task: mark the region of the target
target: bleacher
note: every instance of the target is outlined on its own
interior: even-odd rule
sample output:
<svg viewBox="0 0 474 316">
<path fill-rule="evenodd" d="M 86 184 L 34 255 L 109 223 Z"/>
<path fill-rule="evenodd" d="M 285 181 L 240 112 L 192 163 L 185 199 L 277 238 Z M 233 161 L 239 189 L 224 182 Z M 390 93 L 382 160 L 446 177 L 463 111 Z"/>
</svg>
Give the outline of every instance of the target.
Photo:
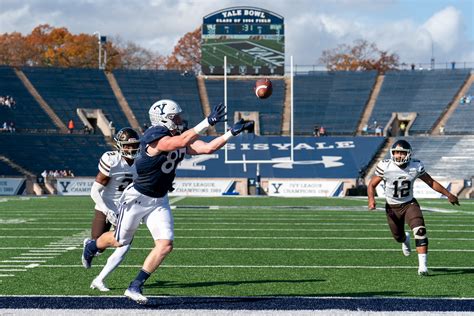
<svg viewBox="0 0 474 316">
<path fill-rule="evenodd" d="M 414 158 L 421 160 L 424 164 L 427 171 L 430 175 L 437 178 L 456 179 L 471 179 L 474 175 L 473 161 L 474 153 L 474 136 L 418 136 L 416 137 L 408 137 L 402 138 L 409 142 L 413 148 Z M 387 158 L 390 157 L 388 153 Z"/>
<path fill-rule="evenodd" d="M 113 123 L 116 128 L 121 128 L 129 124 L 116 99 L 103 71 L 95 69 L 79 69 L 24 67 L 22 70 L 44 99 L 66 125 L 71 118 L 74 120 L 76 128 L 81 128 L 84 126 L 80 120 L 76 112 L 76 108 L 98 109 L 102 109 L 104 113 Z"/>
<path fill-rule="evenodd" d="M 254 90 L 255 84 L 255 80 L 237 80 L 227 79 L 227 103 L 228 123 L 232 125 L 234 118 L 234 112 L 239 111 L 237 112 L 255 111 L 259 112 L 260 131 L 262 135 L 280 135 L 281 133 L 284 100 L 285 86 L 284 81 L 280 79 L 272 79 L 273 92 L 271 97 L 267 99 L 258 99 L 255 95 Z M 211 107 L 224 101 L 224 80 L 213 80 L 207 79 L 205 83 Z M 221 134 L 224 130 L 223 125 L 217 125 L 217 131 Z"/>
<path fill-rule="evenodd" d="M 16 102 L 15 108 L 11 109 L 6 106 L 0 106 L 0 123 L 12 121 L 15 123 L 17 130 L 32 129 L 56 129 L 56 127 L 48 116 L 32 96 L 15 73 L 12 67 L 0 66 L 0 96 L 4 96 L 8 95 L 13 97 Z"/>
<path fill-rule="evenodd" d="M 384 126 L 388 123 L 393 112 L 416 112 L 418 115 L 410 129 L 410 134 L 424 134 L 430 132 L 433 126 L 455 95 L 469 75 L 469 70 L 437 70 L 433 71 L 390 71 L 386 73 L 384 81 L 371 116 L 370 122 L 376 121 Z"/>
<path fill-rule="evenodd" d="M 3 177 L 21 177 L 24 175 L 18 171 L 14 169 L 6 163 L 5 162 L 0 160 L 0 178 Z"/>
<path fill-rule="evenodd" d="M 473 129 L 474 121 L 474 85 L 471 86 L 466 95 L 472 96 L 470 103 L 460 103 L 447 122 L 444 130 L 445 134 L 474 134 L 474 127 Z M 457 102 L 461 102 L 458 99 Z"/>
<path fill-rule="evenodd" d="M 183 109 L 183 118 L 189 121 L 189 126 L 193 126 L 203 119 L 203 113 L 197 85 L 196 77 L 185 75 L 177 71 L 128 70 L 114 70 L 113 73 L 130 107 L 142 127 L 145 124 L 150 125 L 148 113 L 150 106 L 157 101 L 161 99 L 171 99 L 177 102 Z"/>
<path fill-rule="evenodd" d="M 311 135 L 315 126 L 324 126 L 328 135 L 353 135 L 357 128 L 358 123 L 368 100 L 376 78 L 376 72 L 313 72 L 308 75 L 299 75 L 294 77 L 294 126 L 296 134 Z"/>
<path fill-rule="evenodd" d="M 27 170 L 38 175 L 44 170 L 58 170 L 69 169 L 73 171 L 76 176 L 94 176 L 98 173 L 97 165 L 102 153 L 108 150 L 112 150 L 106 143 L 104 137 L 97 135 L 81 135 L 73 134 L 69 135 L 51 134 L 24 134 L 6 133 L 0 135 L 0 142 L 2 145 L 1 155 L 5 156 Z"/>
</svg>

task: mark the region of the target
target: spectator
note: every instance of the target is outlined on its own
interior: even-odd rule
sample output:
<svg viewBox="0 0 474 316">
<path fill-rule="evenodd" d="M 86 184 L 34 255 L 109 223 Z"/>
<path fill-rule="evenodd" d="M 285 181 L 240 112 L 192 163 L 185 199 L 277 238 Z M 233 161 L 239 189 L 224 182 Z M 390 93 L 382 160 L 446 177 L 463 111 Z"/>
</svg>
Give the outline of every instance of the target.
<svg viewBox="0 0 474 316">
<path fill-rule="evenodd" d="M 75 127 L 75 125 L 73 119 L 70 119 L 68 123 L 68 129 L 70 134 L 72 134 Z"/>
<path fill-rule="evenodd" d="M 368 124 L 365 124 L 362 129 L 362 135 L 367 135 L 368 133 Z"/>
<path fill-rule="evenodd" d="M 10 121 L 8 128 L 9 132 L 13 133 L 14 132 L 16 131 L 15 124 L 13 121 Z"/>
<path fill-rule="evenodd" d="M 8 123 L 5 121 L 3 124 L 2 131 L 6 131 L 5 132 L 9 130 Z"/>
<path fill-rule="evenodd" d="M 319 126 L 315 125 L 314 128 L 313 132 L 313 136 L 318 137 L 320 136 Z"/>
<path fill-rule="evenodd" d="M 382 133 L 382 127 L 379 125 L 377 125 L 375 129 L 375 135 L 378 136 L 383 136 Z"/>
<path fill-rule="evenodd" d="M 45 179 L 46 179 L 48 175 L 48 171 L 45 169 L 41 174 L 41 176 Z"/>
<path fill-rule="evenodd" d="M 327 136 L 326 131 L 324 127 L 325 126 L 320 126 L 319 131 L 319 135 L 322 136 Z"/>
<path fill-rule="evenodd" d="M 399 132 L 400 136 L 404 136 L 405 134 L 406 129 L 406 125 L 405 121 L 402 121 L 399 126 Z"/>
</svg>

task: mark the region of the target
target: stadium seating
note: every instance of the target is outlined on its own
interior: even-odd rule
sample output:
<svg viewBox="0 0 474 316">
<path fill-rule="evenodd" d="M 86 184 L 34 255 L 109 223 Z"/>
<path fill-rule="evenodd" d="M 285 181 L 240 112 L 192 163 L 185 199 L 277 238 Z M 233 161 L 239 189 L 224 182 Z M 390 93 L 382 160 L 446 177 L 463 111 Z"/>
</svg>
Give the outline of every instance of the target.
<svg viewBox="0 0 474 316">
<path fill-rule="evenodd" d="M 99 159 L 104 151 L 111 150 L 102 136 L 94 135 L 85 135 L 73 134 L 69 135 L 49 134 L 15 134 L 5 133 L 0 135 L 0 142 L 2 146 L 1 154 L 18 164 L 27 170 L 39 175 L 44 170 L 58 170 L 69 169 L 73 171 L 76 176 L 95 176 L 98 171 L 97 166 Z"/>
<path fill-rule="evenodd" d="M 270 98 L 263 100 L 256 97 L 254 92 L 255 80 L 235 80 L 229 79 L 227 82 L 227 98 L 229 125 L 233 122 L 235 111 L 245 112 L 246 111 L 259 111 L 260 131 L 262 135 L 280 135 L 281 133 L 284 100 L 285 86 L 284 81 L 280 79 L 272 79 L 273 93 Z M 208 80 L 205 81 L 210 104 L 213 106 L 224 101 L 224 84 L 223 80 Z M 218 125 L 217 130 L 220 134 L 224 130 L 223 125 Z"/>
<path fill-rule="evenodd" d="M 8 95 L 13 97 L 16 102 L 15 109 L 11 109 L 5 106 L 0 106 L 0 124 L 6 121 L 14 121 L 18 132 L 27 129 L 56 129 L 56 127 L 48 116 L 28 91 L 11 67 L 6 67 L 2 66 L 0 69 L 0 96 L 4 96 Z"/>
<path fill-rule="evenodd" d="M 410 134 L 424 134 L 429 132 L 435 123 L 469 75 L 469 70 L 438 70 L 434 71 L 390 71 L 385 74 L 385 79 L 378 97 L 369 122 L 376 121 L 384 127 L 389 121 L 393 112 L 416 112 L 418 115 L 410 130 Z"/>
<path fill-rule="evenodd" d="M 422 161 L 424 164 L 428 173 L 434 177 L 450 179 L 471 179 L 474 175 L 474 170 L 472 166 L 472 157 L 474 157 L 474 136 L 418 136 L 416 137 L 409 137 L 403 138 L 410 142 L 413 149 L 414 157 Z"/>
<path fill-rule="evenodd" d="M 113 123 L 116 128 L 121 128 L 129 124 L 116 99 L 104 73 L 103 70 L 89 69 L 42 68 L 32 67 L 23 67 L 23 71 L 44 99 L 66 125 L 71 118 L 73 119 L 77 128 L 82 128 L 83 125 L 76 113 L 76 108 L 102 109 L 104 113 Z"/>
<path fill-rule="evenodd" d="M 327 133 L 331 135 L 353 135 L 357 128 L 357 126 L 370 95 L 371 90 L 375 82 L 376 72 L 311 72 L 307 75 L 299 75 L 294 77 L 294 104 L 295 126 L 295 133 L 303 135 L 311 135 L 314 129 L 315 125 L 325 127 Z"/>
<path fill-rule="evenodd" d="M 20 172 L 14 169 L 6 163 L 2 161 L 0 161 L 0 179 L 4 176 L 18 177 L 23 176 Z"/>
<path fill-rule="evenodd" d="M 128 70 L 115 70 L 113 73 L 130 107 L 141 125 L 145 124 L 150 125 L 148 114 L 148 110 L 153 103 L 161 99 L 171 99 L 179 103 L 184 112 L 184 119 L 188 120 L 190 127 L 196 124 L 203 118 L 203 114 L 197 84 L 196 77 L 185 75 L 177 71 Z"/>
<path fill-rule="evenodd" d="M 472 99 L 470 103 L 460 103 L 456 109 L 448 120 L 446 124 L 444 132 L 447 134 L 474 134 L 473 121 L 474 123 L 474 99 Z M 474 85 L 472 85 L 466 94 L 474 97 Z M 458 99 L 457 102 L 461 102 Z"/>
</svg>

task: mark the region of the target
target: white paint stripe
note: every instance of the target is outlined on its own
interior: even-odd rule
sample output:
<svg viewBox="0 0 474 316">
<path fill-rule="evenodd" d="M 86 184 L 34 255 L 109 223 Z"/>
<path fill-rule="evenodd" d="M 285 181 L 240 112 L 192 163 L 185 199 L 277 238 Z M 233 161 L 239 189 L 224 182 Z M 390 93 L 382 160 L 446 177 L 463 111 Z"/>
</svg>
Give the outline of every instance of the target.
<svg viewBox="0 0 474 316">
<path fill-rule="evenodd" d="M 38 257 L 28 257 L 25 256 L 21 257 L 12 257 L 9 259 L 52 259 L 56 257 L 42 257 L 44 256 Z"/>
<path fill-rule="evenodd" d="M 13 277 L 16 275 L 12 274 L 0 274 L 0 277 Z"/>
<path fill-rule="evenodd" d="M 186 196 L 181 196 L 179 197 L 175 197 L 171 199 L 170 199 L 169 203 L 172 204 L 182 200 L 186 198 Z"/>
<path fill-rule="evenodd" d="M 252 268 L 271 269 L 415 269 L 419 266 L 372 266 L 350 265 L 347 266 L 343 265 L 312 265 L 308 266 L 298 265 L 161 265 L 160 268 L 228 268 L 232 269 L 237 268 L 247 268 L 254 269 Z M 452 270 L 465 269 L 474 270 L 474 266 L 430 266 L 429 269 L 447 269 Z M 42 265 L 38 267 L 45 268 L 85 268 L 81 265 Z M 139 268 L 143 265 L 120 265 L 119 268 Z"/>
<path fill-rule="evenodd" d="M 0 268 L 0 272 L 23 272 L 28 270 L 25 269 L 10 269 Z"/>
<path fill-rule="evenodd" d="M 380 229 L 365 229 L 361 228 L 357 229 L 337 228 L 330 229 L 322 228 L 307 229 L 303 228 L 175 228 L 174 231 L 296 231 L 319 232 L 335 232 L 339 231 L 348 232 L 386 232 L 388 228 Z M 441 232 L 464 233 L 474 233 L 474 230 L 443 230 L 429 229 L 429 232 Z M 53 248 L 50 246 L 43 248 L 44 250 L 63 251 L 72 250 L 77 247 L 73 247 Z M 50 230 L 46 228 L 34 228 L 32 229 L 26 229 L 29 231 Z M 147 231 L 147 228 L 142 228 L 138 231 Z M 67 246 L 77 246 L 77 243 Z M 68 230 L 66 229 L 58 229 L 61 230 Z M 180 224 L 179 226 L 185 226 Z M 11 229 L 14 230 L 19 230 L 17 229 Z M 83 241 L 78 241 L 79 243 Z"/>
<path fill-rule="evenodd" d="M 33 263 L 35 264 L 30 264 L 24 267 L 27 268 L 35 268 L 41 266 L 39 264 Z"/>
<path fill-rule="evenodd" d="M 184 250 L 185 251 L 194 251 L 192 250 L 201 251 L 215 251 L 213 250 L 220 251 L 228 251 L 226 250 L 233 251 L 331 251 L 364 252 L 379 251 L 388 252 L 392 251 L 394 252 L 398 252 L 401 250 L 398 248 L 343 248 L 237 248 L 215 248 L 207 247 L 203 248 L 179 247 L 174 247 L 174 251 Z M 429 252 L 474 252 L 474 249 L 430 249 Z M 150 251 L 150 248 L 146 247 L 134 247 L 133 249 L 136 251 Z M 15 250 L 20 248 L 12 247 L 0 247 L 0 250 Z M 113 251 L 115 248 L 110 248 L 106 251 Z M 26 253 L 20 255 L 35 255 Z M 40 256 L 44 254 L 36 254 Z M 30 249 L 28 248 L 21 248 L 24 249 Z"/>
<path fill-rule="evenodd" d="M 359 240 L 392 240 L 392 237 L 326 237 L 322 236 L 306 237 L 279 236 L 179 236 L 174 239 L 254 239 L 272 239 L 277 240 L 281 239 L 296 240 Z M 474 241 L 474 238 L 445 238 L 431 237 L 432 240 L 455 241 Z M 31 239 L 31 236 L 0 236 L 0 239 Z M 57 238 L 57 236 L 36 236 L 35 239 L 50 239 Z M 135 236 L 134 239 L 149 239 L 149 236 Z"/>
<path fill-rule="evenodd" d="M 0 261 L 1 262 L 7 263 L 10 262 L 25 263 L 32 262 L 32 263 L 36 262 L 40 262 L 42 263 L 47 261 L 44 260 L 4 260 Z"/>
</svg>

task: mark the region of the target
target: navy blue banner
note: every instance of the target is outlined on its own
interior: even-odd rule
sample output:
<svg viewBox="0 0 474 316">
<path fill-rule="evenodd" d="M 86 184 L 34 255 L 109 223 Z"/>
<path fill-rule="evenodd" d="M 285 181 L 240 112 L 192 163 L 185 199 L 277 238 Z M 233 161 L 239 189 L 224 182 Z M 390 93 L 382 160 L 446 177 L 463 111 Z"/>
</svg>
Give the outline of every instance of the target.
<svg viewBox="0 0 474 316">
<path fill-rule="evenodd" d="M 277 162 L 268 164 L 260 164 L 260 176 L 266 178 L 325 178 L 336 179 L 345 178 L 354 179 L 358 177 L 361 170 L 365 169 L 383 143 L 384 137 L 294 137 L 294 162 Z M 228 145 L 228 160 L 277 160 L 290 160 L 290 137 L 263 137 L 245 133 L 245 135 L 233 138 Z M 225 164 L 224 148 L 215 153 L 209 155 L 187 156 L 177 170 L 177 177 L 208 177 L 254 178 L 256 174 L 256 163 L 236 164 Z M 213 137 L 204 137 L 203 140 L 208 141 Z"/>
</svg>

